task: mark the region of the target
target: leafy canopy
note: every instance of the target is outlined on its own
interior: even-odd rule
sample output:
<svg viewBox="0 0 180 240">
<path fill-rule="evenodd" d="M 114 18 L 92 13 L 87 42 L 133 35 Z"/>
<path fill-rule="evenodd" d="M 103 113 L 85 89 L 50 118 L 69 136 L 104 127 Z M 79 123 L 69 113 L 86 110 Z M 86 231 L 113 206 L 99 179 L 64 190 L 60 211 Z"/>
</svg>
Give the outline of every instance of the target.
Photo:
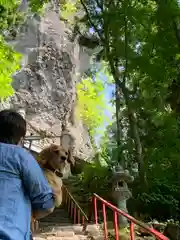
<svg viewBox="0 0 180 240">
<path fill-rule="evenodd" d="M 77 84 L 78 106 L 77 110 L 78 114 L 78 115 L 83 121 L 89 130 L 92 136 L 94 136 L 98 129 L 105 124 L 106 121 L 110 121 L 107 115 L 109 108 L 107 105 L 107 101 L 105 99 L 105 86 L 100 78 L 99 79 L 97 75 L 94 80 L 90 77 L 84 78 L 81 82 Z"/>
<path fill-rule="evenodd" d="M 179 73 L 180 63 L 179 52 L 180 54 L 180 29 L 179 25 L 180 17 L 180 6 L 178 0 L 135 0 L 131 1 L 125 0 L 120 1 L 114 0 L 80 0 L 86 14 L 81 21 L 85 23 L 88 29 L 91 28 L 94 32 L 92 37 L 96 37 L 102 50 L 97 57 L 99 61 L 105 60 L 113 77 L 113 81 L 116 91 L 114 95 L 116 107 L 116 120 L 115 125 L 119 123 L 121 134 L 117 134 L 117 126 L 114 136 L 119 136 L 122 147 L 121 157 L 125 157 L 125 165 L 132 169 L 133 162 L 142 164 L 143 173 L 147 180 L 147 188 L 142 187 L 141 182 L 134 184 L 133 193 L 140 207 L 136 211 L 144 211 L 154 217 L 161 218 L 166 218 L 177 215 L 177 206 L 180 202 L 179 197 L 179 187 L 178 183 L 180 180 L 179 174 L 180 168 L 179 160 L 180 152 L 180 87 L 180 77 Z M 108 135 L 108 141 L 112 139 L 112 135 Z M 105 151 L 105 154 L 110 153 L 112 159 L 111 151 Z M 130 205 L 135 207 L 135 202 Z M 107 146 L 108 150 L 112 147 Z"/>
<path fill-rule="evenodd" d="M 14 91 L 11 85 L 12 81 L 12 74 L 16 72 L 19 69 L 20 65 L 19 65 L 21 57 L 20 54 L 17 53 L 8 45 L 6 43 L 3 36 L 5 32 L 10 30 L 10 28 L 16 23 L 17 17 L 16 19 L 15 9 L 17 9 L 19 1 L 12 1 L 14 0 L 9 1 L 1 0 L 0 3 L 0 55 L 0 99 L 3 100 L 12 95 L 13 95 Z M 18 20 L 19 22 L 19 17 Z"/>
<path fill-rule="evenodd" d="M 8 97 L 12 95 L 13 95 L 14 91 L 11 85 L 12 81 L 12 74 L 16 72 L 19 68 L 19 63 L 21 58 L 20 54 L 17 53 L 13 51 L 13 49 L 8 46 L 3 40 L 1 36 L 0 38 L 0 96 L 1 100 L 5 100 Z"/>
<path fill-rule="evenodd" d="M 80 1 L 78 0 L 74 1 L 68 0 L 64 1 L 64 2 L 62 1 L 60 5 L 61 11 L 61 15 L 60 13 L 61 18 L 65 20 L 70 23 L 73 23 L 73 20 L 72 20 L 75 15 L 76 15 L 77 11 L 77 6 L 78 6 Z"/>
<path fill-rule="evenodd" d="M 0 0 L 0 98 L 2 101 L 9 97 L 13 95 L 14 91 L 11 84 L 12 84 L 12 76 L 20 67 L 20 65 L 21 55 L 13 50 L 13 48 L 7 44 L 5 40 L 7 36 L 6 35 L 10 36 L 11 38 L 15 37 L 17 33 L 17 29 L 23 21 L 24 17 L 24 14 L 20 11 L 18 7 L 22 4 L 24 4 L 24 1 L 16 0 Z M 38 13 L 43 6 L 43 4 L 48 1 L 31 0 L 29 3 L 31 10 Z"/>
</svg>

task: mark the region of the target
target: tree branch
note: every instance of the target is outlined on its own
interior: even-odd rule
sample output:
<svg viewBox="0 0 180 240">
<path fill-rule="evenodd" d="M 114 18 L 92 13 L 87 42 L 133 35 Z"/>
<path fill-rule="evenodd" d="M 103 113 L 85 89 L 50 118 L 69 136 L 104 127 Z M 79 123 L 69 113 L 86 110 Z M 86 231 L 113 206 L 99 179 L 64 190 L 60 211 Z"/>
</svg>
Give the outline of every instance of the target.
<svg viewBox="0 0 180 240">
<path fill-rule="evenodd" d="M 125 41 L 125 69 L 123 79 L 123 83 L 125 84 L 127 76 L 128 70 L 128 55 L 127 57 L 128 53 L 127 49 L 128 47 L 128 32 L 127 21 L 126 6 L 125 4 L 124 15 L 124 25 Z"/>
<path fill-rule="evenodd" d="M 173 20 L 173 24 L 176 37 L 179 49 L 180 49 L 180 33 L 176 22 L 174 18 L 172 16 Z"/>
<path fill-rule="evenodd" d="M 97 33 L 99 38 L 100 38 L 101 42 L 104 43 L 104 40 L 101 34 L 100 33 L 100 32 L 97 27 L 93 22 L 91 19 L 91 17 L 87 7 L 86 6 L 86 5 L 83 0 L 80 0 L 81 3 L 86 13 L 88 20 L 90 24 L 94 29 L 96 33 Z"/>
<path fill-rule="evenodd" d="M 176 21 L 175 16 L 171 15 L 172 19 L 172 22 L 175 34 L 177 41 L 177 43 L 180 50 L 180 29 L 178 29 L 178 26 L 176 25 L 178 25 Z M 157 0 L 154 0 L 156 3 L 159 9 L 161 1 Z"/>
</svg>

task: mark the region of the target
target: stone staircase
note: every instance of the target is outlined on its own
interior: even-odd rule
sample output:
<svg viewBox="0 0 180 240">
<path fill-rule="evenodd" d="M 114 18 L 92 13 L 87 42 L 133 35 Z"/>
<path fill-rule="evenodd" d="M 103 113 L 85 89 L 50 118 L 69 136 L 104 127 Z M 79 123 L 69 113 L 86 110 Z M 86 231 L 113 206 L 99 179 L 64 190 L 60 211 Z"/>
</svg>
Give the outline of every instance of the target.
<svg viewBox="0 0 180 240">
<path fill-rule="evenodd" d="M 86 232 L 83 232 L 83 228 L 82 225 L 78 224 L 72 224 L 68 217 L 68 215 L 65 210 L 61 207 L 61 208 L 56 209 L 52 214 L 45 218 L 40 221 L 39 226 L 39 231 L 34 234 L 33 235 L 33 239 L 36 240 L 81 240 L 96 239 L 100 240 L 101 239 L 99 229 L 94 225 L 88 225 Z"/>
</svg>

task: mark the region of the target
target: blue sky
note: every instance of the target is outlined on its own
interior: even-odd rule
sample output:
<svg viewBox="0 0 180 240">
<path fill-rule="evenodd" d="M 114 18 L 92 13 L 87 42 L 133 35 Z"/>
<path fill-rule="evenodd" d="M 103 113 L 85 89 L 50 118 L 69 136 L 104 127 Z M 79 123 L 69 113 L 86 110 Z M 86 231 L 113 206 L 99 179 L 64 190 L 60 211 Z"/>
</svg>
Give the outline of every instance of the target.
<svg viewBox="0 0 180 240">
<path fill-rule="evenodd" d="M 105 100 L 107 104 L 111 110 L 109 111 L 110 110 L 105 111 L 106 114 L 111 121 L 112 119 L 112 115 L 114 111 L 114 107 L 110 104 L 110 100 L 112 99 L 112 93 L 114 89 L 114 86 L 112 86 L 108 85 L 105 89 L 104 93 L 105 95 Z M 100 139 L 109 123 L 107 122 L 105 122 L 104 125 L 99 128 L 100 134 L 99 132 L 95 138 L 96 143 L 98 144 Z M 101 79 L 104 81 L 106 81 L 106 77 L 102 72 Z"/>
</svg>

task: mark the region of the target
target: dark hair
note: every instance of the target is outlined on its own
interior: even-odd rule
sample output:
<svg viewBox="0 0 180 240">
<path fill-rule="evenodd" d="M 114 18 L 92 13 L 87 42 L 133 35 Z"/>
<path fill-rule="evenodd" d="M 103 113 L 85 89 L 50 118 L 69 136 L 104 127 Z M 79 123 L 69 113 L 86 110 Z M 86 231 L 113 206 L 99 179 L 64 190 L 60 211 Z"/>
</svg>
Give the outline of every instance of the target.
<svg viewBox="0 0 180 240">
<path fill-rule="evenodd" d="M 0 111 L 0 142 L 9 144 L 13 144 L 17 145 L 20 142 L 21 138 L 25 137 L 26 133 L 26 122 L 24 118 L 18 113 L 15 111 L 11 109 L 8 109 Z"/>
</svg>

